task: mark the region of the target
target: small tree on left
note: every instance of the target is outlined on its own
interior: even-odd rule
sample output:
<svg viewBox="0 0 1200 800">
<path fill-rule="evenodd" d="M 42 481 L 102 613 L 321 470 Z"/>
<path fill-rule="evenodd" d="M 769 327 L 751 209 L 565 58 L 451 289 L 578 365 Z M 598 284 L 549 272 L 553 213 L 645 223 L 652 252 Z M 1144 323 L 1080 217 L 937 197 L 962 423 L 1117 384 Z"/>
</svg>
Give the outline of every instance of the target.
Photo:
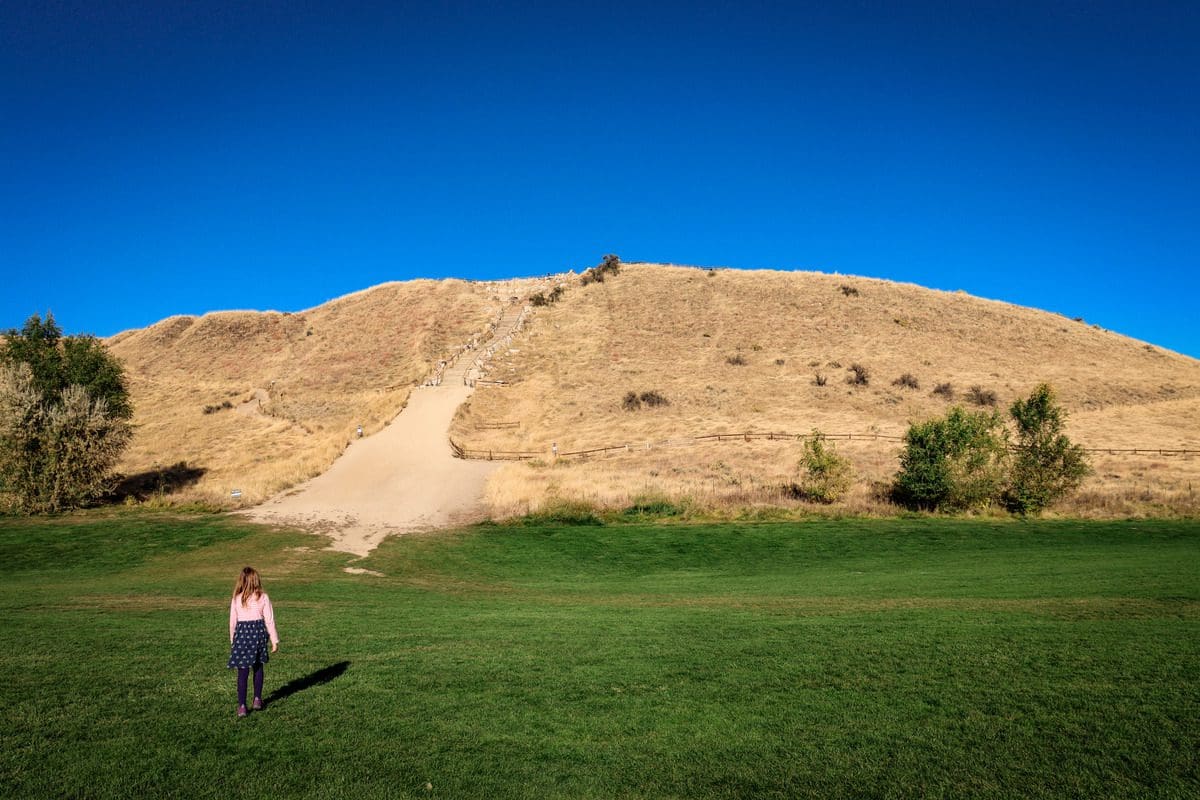
<svg viewBox="0 0 1200 800">
<path fill-rule="evenodd" d="M 49 513 L 80 507 L 96 500 L 112 487 L 112 470 L 130 440 L 132 410 L 121 365 L 94 336 L 64 336 L 51 315 L 44 320 L 34 314 L 20 330 L 9 329 L 0 343 L 0 504 L 22 513 Z"/>
</svg>

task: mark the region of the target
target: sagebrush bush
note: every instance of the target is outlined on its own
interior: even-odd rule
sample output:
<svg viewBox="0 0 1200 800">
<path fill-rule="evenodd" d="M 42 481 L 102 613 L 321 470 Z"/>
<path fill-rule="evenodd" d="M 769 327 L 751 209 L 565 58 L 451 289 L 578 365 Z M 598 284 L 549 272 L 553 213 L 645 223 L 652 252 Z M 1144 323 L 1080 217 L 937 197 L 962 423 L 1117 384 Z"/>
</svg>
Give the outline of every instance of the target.
<svg viewBox="0 0 1200 800">
<path fill-rule="evenodd" d="M 670 404 L 666 397 L 657 392 L 658 391 L 651 391 L 643 392 L 640 397 L 641 402 L 648 406 L 655 407 L 666 406 Z"/>
<path fill-rule="evenodd" d="M 852 286 L 845 284 L 840 285 L 840 289 L 844 296 L 855 296 L 859 295 L 859 290 Z"/>
<path fill-rule="evenodd" d="M 901 388 L 919 389 L 919 382 L 916 377 L 909 373 L 904 373 L 893 381 L 893 385 L 903 387 Z"/>
<path fill-rule="evenodd" d="M 624 397 L 622 403 L 622 408 L 627 411 L 634 411 L 640 409 L 641 405 L 641 401 L 636 392 L 630 391 Z"/>
<path fill-rule="evenodd" d="M 976 405 L 980 406 L 995 407 L 997 404 L 997 395 L 995 391 L 984 388 L 978 385 L 973 385 L 967 393 L 967 399 Z"/>
<path fill-rule="evenodd" d="M 869 385 L 869 380 L 870 376 L 869 371 L 865 366 L 855 363 L 848 368 L 851 373 L 845 380 L 849 384 L 859 386 L 865 386 Z"/>
<path fill-rule="evenodd" d="M 853 471 L 849 460 L 837 453 L 833 446 L 820 431 L 814 430 L 804 443 L 804 450 L 798 465 L 799 472 L 798 495 L 807 500 L 826 504 L 835 502 L 842 498 L 851 485 Z"/>
<path fill-rule="evenodd" d="M 743 366 L 748 363 L 744 357 L 740 354 L 736 354 L 726 358 L 726 363 L 730 365 Z"/>
<path fill-rule="evenodd" d="M 817 372 L 814 376 L 814 384 L 819 387 L 824 387 L 827 383 L 827 377 Z"/>
<path fill-rule="evenodd" d="M 948 382 L 936 384 L 932 392 L 933 394 L 941 396 L 948 400 L 952 400 L 955 393 L 952 384 Z"/>
</svg>

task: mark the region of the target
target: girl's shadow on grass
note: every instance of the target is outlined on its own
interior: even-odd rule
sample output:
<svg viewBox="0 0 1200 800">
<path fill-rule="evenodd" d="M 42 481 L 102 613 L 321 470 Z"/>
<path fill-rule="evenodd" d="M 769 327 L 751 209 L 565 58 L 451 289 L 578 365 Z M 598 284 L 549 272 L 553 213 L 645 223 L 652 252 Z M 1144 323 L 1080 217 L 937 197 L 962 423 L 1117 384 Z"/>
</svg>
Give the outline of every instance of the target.
<svg viewBox="0 0 1200 800">
<path fill-rule="evenodd" d="M 267 704 L 273 703 L 310 688 L 330 682 L 344 673 L 350 665 L 350 661 L 341 661 L 315 671 L 303 677 L 293 680 L 274 690 L 266 699 Z"/>
</svg>

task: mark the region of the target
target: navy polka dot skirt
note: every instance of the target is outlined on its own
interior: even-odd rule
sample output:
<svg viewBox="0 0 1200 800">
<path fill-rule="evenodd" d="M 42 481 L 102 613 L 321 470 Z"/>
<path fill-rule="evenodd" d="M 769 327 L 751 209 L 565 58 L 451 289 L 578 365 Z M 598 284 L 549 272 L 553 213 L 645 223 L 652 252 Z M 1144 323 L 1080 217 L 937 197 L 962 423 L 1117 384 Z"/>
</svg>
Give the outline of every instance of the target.
<svg viewBox="0 0 1200 800">
<path fill-rule="evenodd" d="M 226 668 L 249 668 L 258 663 L 266 664 L 269 660 L 269 634 L 264 620 L 237 621 L 230 656 Z"/>
</svg>

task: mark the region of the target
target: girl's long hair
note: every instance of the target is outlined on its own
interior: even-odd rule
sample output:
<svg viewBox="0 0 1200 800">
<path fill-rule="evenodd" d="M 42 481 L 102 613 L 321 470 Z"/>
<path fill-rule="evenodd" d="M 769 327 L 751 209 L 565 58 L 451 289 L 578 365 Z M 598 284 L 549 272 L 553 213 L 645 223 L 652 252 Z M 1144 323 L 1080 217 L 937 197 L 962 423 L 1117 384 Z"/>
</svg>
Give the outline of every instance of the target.
<svg viewBox="0 0 1200 800">
<path fill-rule="evenodd" d="M 256 598 L 262 595 L 261 580 L 258 572 L 252 567 L 246 565 L 241 572 L 236 582 L 234 590 L 234 597 L 241 596 L 241 604 L 245 607 L 248 603 L 250 595 L 254 595 Z"/>
</svg>

